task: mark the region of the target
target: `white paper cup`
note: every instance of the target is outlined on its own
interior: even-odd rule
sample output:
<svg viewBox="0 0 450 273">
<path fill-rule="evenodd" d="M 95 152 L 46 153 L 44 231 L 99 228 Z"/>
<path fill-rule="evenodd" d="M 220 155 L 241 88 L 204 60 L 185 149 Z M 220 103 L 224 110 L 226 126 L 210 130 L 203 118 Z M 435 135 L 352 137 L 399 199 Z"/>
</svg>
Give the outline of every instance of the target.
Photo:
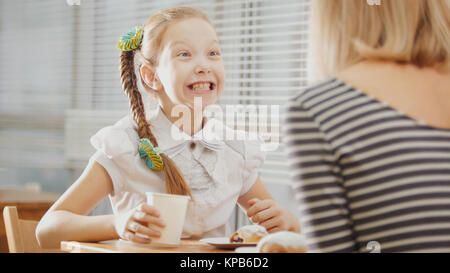
<svg viewBox="0 0 450 273">
<path fill-rule="evenodd" d="M 147 192 L 146 195 L 148 204 L 155 207 L 160 213 L 160 217 L 166 224 L 165 228 L 161 228 L 155 225 L 151 225 L 151 227 L 161 232 L 161 238 L 152 238 L 151 243 L 160 244 L 179 244 L 184 224 L 187 207 L 190 197 L 188 196 L 176 195 L 159 193 Z"/>
</svg>

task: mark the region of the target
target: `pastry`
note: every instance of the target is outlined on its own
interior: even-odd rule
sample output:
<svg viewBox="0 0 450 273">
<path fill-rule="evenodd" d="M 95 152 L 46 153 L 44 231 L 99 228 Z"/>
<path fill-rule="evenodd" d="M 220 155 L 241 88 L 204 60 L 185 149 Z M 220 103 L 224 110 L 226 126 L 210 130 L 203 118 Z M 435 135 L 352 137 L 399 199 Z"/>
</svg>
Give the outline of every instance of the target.
<svg viewBox="0 0 450 273">
<path fill-rule="evenodd" d="M 303 253 L 307 252 L 306 242 L 302 234 L 286 231 L 280 231 L 282 232 L 277 232 L 269 235 L 260 240 L 257 245 L 257 251 L 261 253 Z"/>
<path fill-rule="evenodd" d="M 230 236 L 230 242 L 233 243 L 256 243 L 258 242 L 264 237 L 268 234 L 265 228 L 265 227 L 257 225 L 247 225 L 240 228 L 236 231 Z"/>
</svg>

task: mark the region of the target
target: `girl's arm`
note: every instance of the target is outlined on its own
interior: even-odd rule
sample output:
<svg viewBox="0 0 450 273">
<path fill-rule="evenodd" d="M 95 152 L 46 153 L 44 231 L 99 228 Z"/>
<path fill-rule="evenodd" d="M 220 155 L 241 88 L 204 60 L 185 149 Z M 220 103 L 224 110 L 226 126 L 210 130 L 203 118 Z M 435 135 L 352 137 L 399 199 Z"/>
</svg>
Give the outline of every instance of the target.
<svg viewBox="0 0 450 273">
<path fill-rule="evenodd" d="M 53 205 L 47 212 L 41 220 L 36 230 L 36 235 L 40 245 L 44 248 L 59 248 L 60 242 L 65 240 L 86 241 L 95 241 L 119 238 L 114 226 L 114 215 L 90 216 L 86 216 L 90 211 L 109 194 L 113 191 L 112 182 L 106 170 L 97 162 L 91 161 L 80 177 Z"/>
<path fill-rule="evenodd" d="M 247 193 L 243 195 L 238 199 L 238 203 L 242 209 L 246 212 L 248 217 L 251 218 L 253 223 L 257 223 L 262 226 L 263 226 L 271 233 L 279 231 L 286 230 L 297 232 L 300 232 L 300 225 L 297 219 L 293 213 L 287 209 L 282 207 L 277 204 L 262 182 L 259 176 L 256 181 Z"/>
<path fill-rule="evenodd" d="M 125 213 L 114 215 L 86 216 L 94 208 L 109 194 L 113 192 L 113 188 L 111 179 L 108 173 L 100 164 L 95 161 L 91 161 L 81 176 L 55 203 L 44 216 L 37 227 L 36 234 L 39 244 L 44 248 L 59 248 L 60 241 L 98 241 L 115 239 L 120 238 L 138 243 L 150 243 L 152 237 L 160 238 L 160 232 L 153 228 L 149 227 L 149 224 L 154 224 L 163 228 L 166 226 L 159 217 L 159 212 L 153 207 L 143 203 Z M 143 238 L 136 233 L 146 235 L 150 238 Z"/>
</svg>

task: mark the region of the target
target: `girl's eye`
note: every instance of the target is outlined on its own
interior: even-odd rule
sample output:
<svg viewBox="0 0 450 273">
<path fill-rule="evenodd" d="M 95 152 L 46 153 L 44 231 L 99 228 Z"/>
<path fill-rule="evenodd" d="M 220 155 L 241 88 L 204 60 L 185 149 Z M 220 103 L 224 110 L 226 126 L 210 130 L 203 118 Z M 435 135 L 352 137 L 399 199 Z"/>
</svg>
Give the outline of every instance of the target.
<svg viewBox="0 0 450 273">
<path fill-rule="evenodd" d="M 176 56 L 185 57 L 189 57 L 190 56 L 188 52 L 182 52 L 180 53 Z"/>
<path fill-rule="evenodd" d="M 218 51 L 211 51 L 209 54 L 209 56 L 220 56 L 220 52 Z"/>
</svg>

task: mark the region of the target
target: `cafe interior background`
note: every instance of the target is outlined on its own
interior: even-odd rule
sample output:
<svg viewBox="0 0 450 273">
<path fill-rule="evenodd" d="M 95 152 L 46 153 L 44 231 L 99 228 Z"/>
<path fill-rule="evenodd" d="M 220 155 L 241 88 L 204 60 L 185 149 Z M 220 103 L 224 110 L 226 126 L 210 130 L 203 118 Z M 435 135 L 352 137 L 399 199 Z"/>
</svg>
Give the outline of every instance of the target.
<svg viewBox="0 0 450 273">
<path fill-rule="evenodd" d="M 279 134 L 280 144 L 276 150 L 268 153 L 264 164 L 260 169 L 261 178 L 273 196 L 280 204 L 289 208 L 299 217 L 290 183 L 290 178 L 282 141 L 282 130 L 283 106 L 287 100 L 308 84 L 311 73 L 308 63 L 308 20 L 311 0 L 199 0 L 195 1 L 159 0 L 16 0 L 0 0 L 0 189 L 23 189 L 36 195 L 47 192 L 61 194 L 80 176 L 94 150 L 89 141 L 90 137 L 102 127 L 110 125 L 128 113 L 128 100 L 121 88 L 119 69 L 119 51 L 115 48 L 119 37 L 133 26 L 143 24 L 154 11 L 176 5 L 194 6 L 205 12 L 216 27 L 222 47 L 226 72 L 227 84 L 218 105 L 278 105 L 280 110 L 278 118 L 279 127 L 271 128 L 274 135 Z M 90 213 L 96 215 L 112 213 L 108 197 Z M 237 209 L 231 220 L 236 228 L 250 222 L 243 213 Z"/>
</svg>

